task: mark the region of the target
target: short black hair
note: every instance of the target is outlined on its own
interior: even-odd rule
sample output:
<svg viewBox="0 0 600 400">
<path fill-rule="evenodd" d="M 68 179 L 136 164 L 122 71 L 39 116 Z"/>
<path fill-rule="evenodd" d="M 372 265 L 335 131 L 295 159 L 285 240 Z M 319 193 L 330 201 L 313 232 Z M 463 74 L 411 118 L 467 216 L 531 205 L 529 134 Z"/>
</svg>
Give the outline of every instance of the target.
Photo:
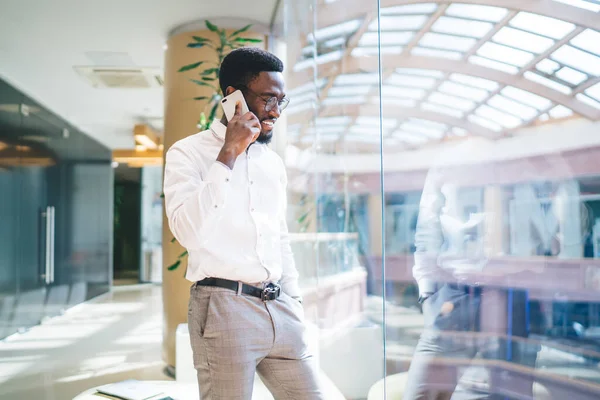
<svg viewBox="0 0 600 400">
<path fill-rule="evenodd" d="M 224 59 L 220 67 L 219 78 L 219 84 L 224 95 L 228 86 L 234 87 L 246 86 L 262 72 L 283 72 L 284 66 L 282 61 L 277 57 L 271 53 L 255 47 L 244 47 L 230 52 Z"/>
</svg>

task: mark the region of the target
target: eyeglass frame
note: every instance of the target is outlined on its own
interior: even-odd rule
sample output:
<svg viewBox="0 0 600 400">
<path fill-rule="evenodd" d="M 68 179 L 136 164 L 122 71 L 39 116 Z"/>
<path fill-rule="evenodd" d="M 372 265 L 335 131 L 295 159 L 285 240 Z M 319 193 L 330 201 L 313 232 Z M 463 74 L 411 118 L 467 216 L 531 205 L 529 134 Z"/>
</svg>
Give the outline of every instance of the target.
<svg viewBox="0 0 600 400">
<path fill-rule="evenodd" d="M 289 98 L 284 96 L 280 101 L 276 96 L 271 96 L 265 100 L 265 96 L 259 94 L 254 91 L 247 86 L 243 85 L 237 85 L 241 90 L 245 90 L 249 92 L 260 99 L 265 102 L 265 111 L 269 112 L 273 110 L 276 104 L 280 113 L 282 112 L 289 106 L 290 100 Z M 270 101 L 274 105 L 269 106 Z M 281 102 L 285 102 L 282 107 Z M 273 103 L 272 99 L 276 99 Z"/>
</svg>

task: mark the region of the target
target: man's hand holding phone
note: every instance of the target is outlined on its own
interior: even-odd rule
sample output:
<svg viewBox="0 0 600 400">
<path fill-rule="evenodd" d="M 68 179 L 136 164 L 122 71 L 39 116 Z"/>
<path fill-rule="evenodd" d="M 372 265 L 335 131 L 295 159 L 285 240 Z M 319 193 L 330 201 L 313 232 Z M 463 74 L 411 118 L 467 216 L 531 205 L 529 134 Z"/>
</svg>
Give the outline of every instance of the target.
<svg viewBox="0 0 600 400">
<path fill-rule="evenodd" d="M 261 127 L 260 122 L 254 113 L 250 112 L 242 114 L 242 107 L 239 101 L 235 104 L 235 113 L 232 118 L 228 121 L 225 138 L 225 142 L 216 160 L 226 165 L 232 170 L 236 159 L 236 158 L 247 149 L 250 144 L 257 140 L 261 132 Z"/>
</svg>

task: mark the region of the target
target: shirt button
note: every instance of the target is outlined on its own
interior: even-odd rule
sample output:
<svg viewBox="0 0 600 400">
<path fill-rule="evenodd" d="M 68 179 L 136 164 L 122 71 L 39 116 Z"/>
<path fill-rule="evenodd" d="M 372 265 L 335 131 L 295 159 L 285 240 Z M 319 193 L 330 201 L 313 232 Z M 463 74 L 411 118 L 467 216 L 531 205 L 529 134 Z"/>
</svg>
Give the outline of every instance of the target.
<svg viewBox="0 0 600 400">
<path fill-rule="evenodd" d="M 218 205 L 214 205 L 214 208 L 218 208 Z"/>
<path fill-rule="evenodd" d="M 228 178 L 226 178 L 225 181 L 228 182 L 231 180 Z"/>
<path fill-rule="evenodd" d="M 251 208 L 251 212 L 254 212 L 256 210 L 253 208 Z"/>
<path fill-rule="evenodd" d="M 250 184 L 253 185 L 253 181 L 250 181 Z"/>
</svg>

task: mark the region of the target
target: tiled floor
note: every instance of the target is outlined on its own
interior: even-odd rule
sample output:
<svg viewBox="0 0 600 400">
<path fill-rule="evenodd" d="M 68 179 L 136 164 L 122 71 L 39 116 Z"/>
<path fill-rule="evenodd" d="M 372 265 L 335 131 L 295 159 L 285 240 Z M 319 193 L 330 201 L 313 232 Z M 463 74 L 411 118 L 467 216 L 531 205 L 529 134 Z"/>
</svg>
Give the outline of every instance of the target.
<svg viewBox="0 0 600 400">
<path fill-rule="evenodd" d="M 79 393 L 91 387 L 124 379 L 170 380 L 163 372 L 165 365 L 161 360 L 162 316 L 161 290 L 159 286 L 142 285 L 120 288 L 94 301 L 77 306 L 62 316 L 53 319 L 24 333 L 0 342 L 0 400 L 70 400 Z"/>
</svg>

